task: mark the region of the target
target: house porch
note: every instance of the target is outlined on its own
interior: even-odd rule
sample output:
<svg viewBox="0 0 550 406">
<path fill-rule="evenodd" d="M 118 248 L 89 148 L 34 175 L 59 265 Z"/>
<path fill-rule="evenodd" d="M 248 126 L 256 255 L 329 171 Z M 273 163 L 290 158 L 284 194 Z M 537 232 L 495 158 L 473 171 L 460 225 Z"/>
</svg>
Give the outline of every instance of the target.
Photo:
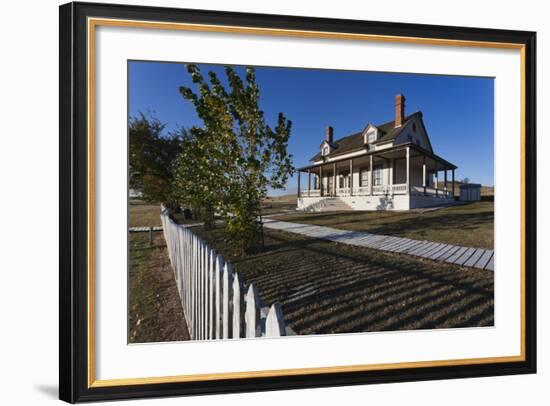
<svg viewBox="0 0 550 406">
<path fill-rule="evenodd" d="M 349 157 L 329 160 L 303 168 L 298 168 L 298 209 L 304 209 L 329 198 L 339 198 L 356 210 L 376 210 L 385 209 L 406 210 L 418 207 L 425 207 L 450 203 L 455 200 L 453 195 L 456 166 L 437 156 L 413 144 L 406 145 Z M 443 187 L 439 187 L 442 179 Z"/>
</svg>

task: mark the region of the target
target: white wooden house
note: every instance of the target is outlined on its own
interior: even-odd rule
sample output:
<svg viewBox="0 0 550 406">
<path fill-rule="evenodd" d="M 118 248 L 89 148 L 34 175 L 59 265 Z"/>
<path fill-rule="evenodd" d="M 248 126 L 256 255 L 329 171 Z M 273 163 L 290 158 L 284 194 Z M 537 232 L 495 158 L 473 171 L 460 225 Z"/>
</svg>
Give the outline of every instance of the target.
<svg viewBox="0 0 550 406">
<path fill-rule="evenodd" d="M 309 210 L 313 211 L 334 209 L 377 210 L 405 210 L 453 203 L 454 177 L 456 166 L 434 153 L 429 137 L 424 124 L 421 111 L 405 116 L 405 97 L 399 93 L 395 100 L 395 119 L 379 125 L 370 123 L 361 131 L 336 140 L 333 139 L 333 127 L 327 127 L 325 138 L 319 147 L 319 151 L 311 160 L 312 164 L 298 169 L 298 210 Z M 307 188 L 301 186 L 301 174 L 307 175 Z M 438 188 L 438 182 L 443 179 L 443 188 Z M 448 184 L 449 171 L 451 179 Z"/>
</svg>

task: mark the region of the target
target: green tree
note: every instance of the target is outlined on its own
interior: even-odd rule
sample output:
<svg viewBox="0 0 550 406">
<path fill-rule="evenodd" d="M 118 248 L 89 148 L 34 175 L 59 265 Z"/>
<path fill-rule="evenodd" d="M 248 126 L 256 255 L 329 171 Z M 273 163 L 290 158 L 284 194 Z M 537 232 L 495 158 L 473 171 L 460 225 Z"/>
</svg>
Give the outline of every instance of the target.
<svg viewBox="0 0 550 406">
<path fill-rule="evenodd" d="M 230 239 L 239 243 L 242 251 L 249 251 L 259 241 L 258 236 L 262 231 L 260 221 L 262 200 L 267 196 L 268 188 L 275 189 L 285 188 L 289 176 L 293 173 L 292 156 L 286 151 L 291 130 L 291 121 L 286 119 L 283 113 L 279 113 L 275 127 L 271 127 L 266 123 L 264 112 L 259 108 L 260 92 L 253 68 L 246 68 L 244 81 L 231 66 L 225 68 L 228 86 L 227 90 L 213 71 L 208 72 L 209 81 L 204 78 L 196 65 L 191 64 L 186 66 L 197 89 L 197 94 L 189 87 L 180 87 L 181 94 L 193 104 L 204 125 L 200 132 L 197 128 L 192 130 L 197 136 L 193 137 L 199 145 L 195 150 L 200 155 L 196 157 L 197 179 L 206 179 L 211 173 L 218 179 L 214 182 L 217 192 L 210 196 L 210 205 L 220 212 L 226 222 L 226 231 Z"/>
<path fill-rule="evenodd" d="M 223 166 L 220 162 L 220 151 L 215 148 L 215 143 L 209 139 L 209 134 L 200 128 L 193 127 L 188 131 L 182 130 L 182 148 L 174 162 L 174 183 L 173 188 L 175 197 L 179 203 L 190 207 L 195 218 L 203 218 L 205 230 L 214 227 L 214 212 L 221 210 L 221 206 L 224 180 Z"/>
<path fill-rule="evenodd" d="M 129 182 L 130 188 L 140 191 L 144 200 L 149 202 L 162 203 L 173 208 L 177 207 L 173 194 L 173 178 L 172 165 L 174 160 L 181 150 L 181 136 L 177 133 L 163 134 L 166 125 L 153 116 L 147 116 L 140 112 L 138 117 L 131 118 L 129 125 Z"/>
</svg>

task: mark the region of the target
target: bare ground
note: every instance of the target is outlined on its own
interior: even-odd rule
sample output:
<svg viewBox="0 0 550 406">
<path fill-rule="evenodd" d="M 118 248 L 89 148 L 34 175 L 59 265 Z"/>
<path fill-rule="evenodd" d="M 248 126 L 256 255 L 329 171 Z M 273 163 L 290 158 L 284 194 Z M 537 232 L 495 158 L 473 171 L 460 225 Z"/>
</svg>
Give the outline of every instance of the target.
<svg viewBox="0 0 550 406">
<path fill-rule="evenodd" d="M 169 260 L 162 231 L 154 234 L 153 246 L 150 246 L 148 233 L 130 233 L 129 242 L 129 343 L 135 343 L 190 340 L 172 269 Z"/>
</svg>

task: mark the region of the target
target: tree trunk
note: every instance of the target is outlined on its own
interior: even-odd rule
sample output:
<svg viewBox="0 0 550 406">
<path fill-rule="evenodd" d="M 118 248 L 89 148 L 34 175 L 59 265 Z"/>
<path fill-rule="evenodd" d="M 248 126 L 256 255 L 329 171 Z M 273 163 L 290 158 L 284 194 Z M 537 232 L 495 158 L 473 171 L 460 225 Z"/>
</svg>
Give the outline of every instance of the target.
<svg viewBox="0 0 550 406">
<path fill-rule="evenodd" d="M 206 209 L 205 207 L 204 224 L 204 228 L 205 230 L 209 230 L 213 229 L 215 225 L 214 220 L 214 211 L 212 207 L 207 207 Z"/>
</svg>

